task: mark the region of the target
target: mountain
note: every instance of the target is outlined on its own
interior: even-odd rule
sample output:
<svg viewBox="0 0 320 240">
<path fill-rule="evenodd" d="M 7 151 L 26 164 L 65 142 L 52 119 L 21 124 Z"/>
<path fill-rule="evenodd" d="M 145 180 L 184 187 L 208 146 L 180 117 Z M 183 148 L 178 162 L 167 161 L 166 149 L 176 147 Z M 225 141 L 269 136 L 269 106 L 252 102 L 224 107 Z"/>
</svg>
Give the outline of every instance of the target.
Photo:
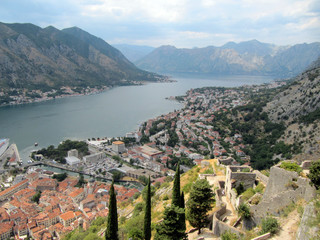
<svg viewBox="0 0 320 240">
<path fill-rule="evenodd" d="M 302 149 L 301 154 L 297 156 L 297 160 L 306 160 L 310 159 L 317 160 L 320 158 L 320 97 L 319 93 L 320 91 L 320 58 L 312 63 L 308 70 L 294 78 L 291 84 L 287 85 L 283 90 L 273 97 L 272 101 L 268 102 L 264 110 L 268 115 L 270 120 L 277 123 L 284 123 L 286 130 L 281 140 L 288 144 L 290 144 L 298 142 Z"/>
<path fill-rule="evenodd" d="M 12 24 L 0 23 L 0 86 L 4 88 L 8 87 L 45 89 L 56 88 L 63 86 L 77 86 L 81 87 L 94 86 L 110 86 L 114 85 L 127 84 L 134 80 L 145 81 L 156 81 L 159 75 L 144 71 L 138 68 L 127 59 L 123 55 L 120 51 L 111 46 L 103 40 L 88 33 L 76 27 L 60 30 L 50 26 L 45 28 L 41 28 L 32 24 Z"/>
<path fill-rule="evenodd" d="M 122 52 L 126 58 L 132 62 L 134 62 L 144 57 L 150 53 L 155 49 L 154 47 L 146 46 L 135 45 L 121 44 L 113 44 L 112 46 L 116 48 Z"/>
<path fill-rule="evenodd" d="M 266 43 L 262 43 L 256 40 L 249 41 L 238 43 L 230 42 L 220 47 L 211 46 L 203 48 L 183 49 L 179 49 L 173 46 L 161 46 L 143 58 L 135 62 L 137 66 L 143 69 L 163 73 L 181 73 L 185 72 L 202 73 L 227 74 L 248 74 L 271 75 L 279 77 L 292 77 L 302 72 L 316 59 L 320 56 L 320 42 L 308 44 L 299 44 L 292 46 L 278 46 Z"/>
</svg>

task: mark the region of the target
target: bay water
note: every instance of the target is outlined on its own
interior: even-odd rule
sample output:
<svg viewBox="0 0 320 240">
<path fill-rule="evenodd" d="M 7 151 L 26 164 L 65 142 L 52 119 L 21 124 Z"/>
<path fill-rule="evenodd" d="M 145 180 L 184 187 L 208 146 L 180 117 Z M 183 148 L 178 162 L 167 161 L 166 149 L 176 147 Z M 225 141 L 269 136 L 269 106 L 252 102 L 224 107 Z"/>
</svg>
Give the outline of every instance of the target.
<svg viewBox="0 0 320 240">
<path fill-rule="evenodd" d="M 152 83 L 140 86 L 131 86 L 117 87 L 95 95 L 81 96 L 58 99 L 37 103 L 0 107 L 0 138 L 10 138 L 10 143 L 16 143 L 23 161 L 27 161 L 30 151 L 53 145 L 57 146 L 62 141 L 67 139 L 78 140 L 82 140 L 94 137 L 97 138 L 125 136 L 126 132 L 131 132 L 137 130 L 140 124 L 147 120 L 173 111 L 182 107 L 181 104 L 175 101 L 166 100 L 167 97 L 173 96 L 184 95 L 189 89 L 210 86 L 235 87 L 237 86 L 268 83 L 275 78 L 268 76 L 220 75 L 198 74 L 181 74 L 171 77 L 177 82 L 167 83 Z M 40 144 L 35 148 L 34 143 Z"/>
</svg>

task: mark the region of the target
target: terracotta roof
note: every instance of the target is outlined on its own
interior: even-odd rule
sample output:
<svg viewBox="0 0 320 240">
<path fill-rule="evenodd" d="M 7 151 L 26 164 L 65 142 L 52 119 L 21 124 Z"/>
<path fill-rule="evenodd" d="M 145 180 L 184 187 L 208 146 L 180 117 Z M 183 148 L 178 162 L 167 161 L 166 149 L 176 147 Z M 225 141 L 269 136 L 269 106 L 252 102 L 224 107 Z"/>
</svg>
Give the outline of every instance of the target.
<svg viewBox="0 0 320 240">
<path fill-rule="evenodd" d="M 68 211 L 68 212 L 61 214 L 60 217 L 61 218 L 65 221 L 66 221 L 75 217 L 75 213 L 72 211 Z"/>
<path fill-rule="evenodd" d="M 30 180 L 26 179 L 17 184 L 9 188 L 4 190 L 5 191 L 0 192 L 0 197 L 6 194 L 16 188 L 24 184 Z"/>
</svg>

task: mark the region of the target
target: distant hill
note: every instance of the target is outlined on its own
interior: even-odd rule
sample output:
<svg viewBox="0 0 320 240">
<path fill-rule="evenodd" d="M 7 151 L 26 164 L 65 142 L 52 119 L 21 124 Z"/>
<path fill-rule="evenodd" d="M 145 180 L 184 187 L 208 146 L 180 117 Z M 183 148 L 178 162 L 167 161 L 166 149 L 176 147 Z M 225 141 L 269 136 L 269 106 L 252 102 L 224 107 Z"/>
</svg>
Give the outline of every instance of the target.
<svg viewBox="0 0 320 240">
<path fill-rule="evenodd" d="M 279 77 L 292 77 L 302 72 L 315 60 L 320 56 L 320 42 L 308 44 L 299 44 L 292 46 L 278 46 L 266 43 L 262 43 L 256 40 L 249 41 L 238 43 L 230 42 L 220 47 L 211 46 L 203 48 L 183 49 L 179 49 L 173 46 L 162 46 L 156 49 L 146 56 L 134 63 L 139 67 L 146 70 L 162 73 L 179 73 L 186 72 L 201 73 L 234 74 L 271 75 Z"/>
<path fill-rule="evenodd" d="M 146 46 L 135 45 L 121 44 L 113 44 L 112 46 L 116 48 L 121 51 L 126 58 L 132 62 L 134 62 L 144 57 L 150 53 L 155 49 L 154 47 Z"/>
<path fill-rule="evenodd" d="M 148 81 L 155 81 L 161 76 L 139 69 L 127 59 L 123 55 L 120 51 L 111 46 L 103 40 L 88 33 L 76 27 L 60 30 L 50 26 L 45 28 L 41 28 L 32 24 L 10 24 L 0 23 L 0 86 L 4 88 L 9 87 L 21 88 L 42 89 L 58 88 L 62 86 L 77 86 L 81 87 L 94 86 L 108 86 L 128 84 L 131 80 Z"/>
</svg>

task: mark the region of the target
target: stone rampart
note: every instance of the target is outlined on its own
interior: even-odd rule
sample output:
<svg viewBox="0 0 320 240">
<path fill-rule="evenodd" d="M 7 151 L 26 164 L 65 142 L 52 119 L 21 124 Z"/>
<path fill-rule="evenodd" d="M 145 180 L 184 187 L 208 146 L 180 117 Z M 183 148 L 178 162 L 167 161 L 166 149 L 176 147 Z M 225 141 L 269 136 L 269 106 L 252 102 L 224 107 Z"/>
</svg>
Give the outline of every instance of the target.
<svg viewBox="0 0 320 240">
<path fill-rule="evenodd" d="M 252 172 L 255 173 L 257 178 L 265 185 L 267 185 L 269 178 L 270 177 L 268 177 L 260 172 L 261 171 L 255 170 Z"/>
<path fill-rule="evenodd" d="M 264 234 L 250 240 L 265 240 L 270 238 L 271 237 L 271 233 L 268 233 Z"/>
<path fill-rule="evenodd" d="M 307 201 L 309 201 L 315 197 L 315 189 L 311 187 L 307 178 L 303 178 L 299 176 L 296 172 L 288 171 L 284 169 L 275 166 L 270 169 L 270 175 L 268 183 L 266 189 L 262 198 L 258 205 L 251 206 L 251 210 L 253 214 L 253 217 L 256 223 L 260 223 L 261 219 L 265 217 L 269 214 L 275 215 L 279 215 L 283 209 L 291 203 L 299 200 L 300 199 L 304 199 Z"/>
<path fill-rule="evenodd" d="M 213 217 L 213 221 L 212 230 L 214 234 L 214 235 L 219 236 L 224 233 L 224 232 L 229 231 L 232 233 L 234 233 L 238 236 L 244 235 L 244 232 L 229 225 L 221 221 L 221 217 L 226 213 L 226 205 L 222 205 L 219 210 L 214 213 Z"/>
</svg>

